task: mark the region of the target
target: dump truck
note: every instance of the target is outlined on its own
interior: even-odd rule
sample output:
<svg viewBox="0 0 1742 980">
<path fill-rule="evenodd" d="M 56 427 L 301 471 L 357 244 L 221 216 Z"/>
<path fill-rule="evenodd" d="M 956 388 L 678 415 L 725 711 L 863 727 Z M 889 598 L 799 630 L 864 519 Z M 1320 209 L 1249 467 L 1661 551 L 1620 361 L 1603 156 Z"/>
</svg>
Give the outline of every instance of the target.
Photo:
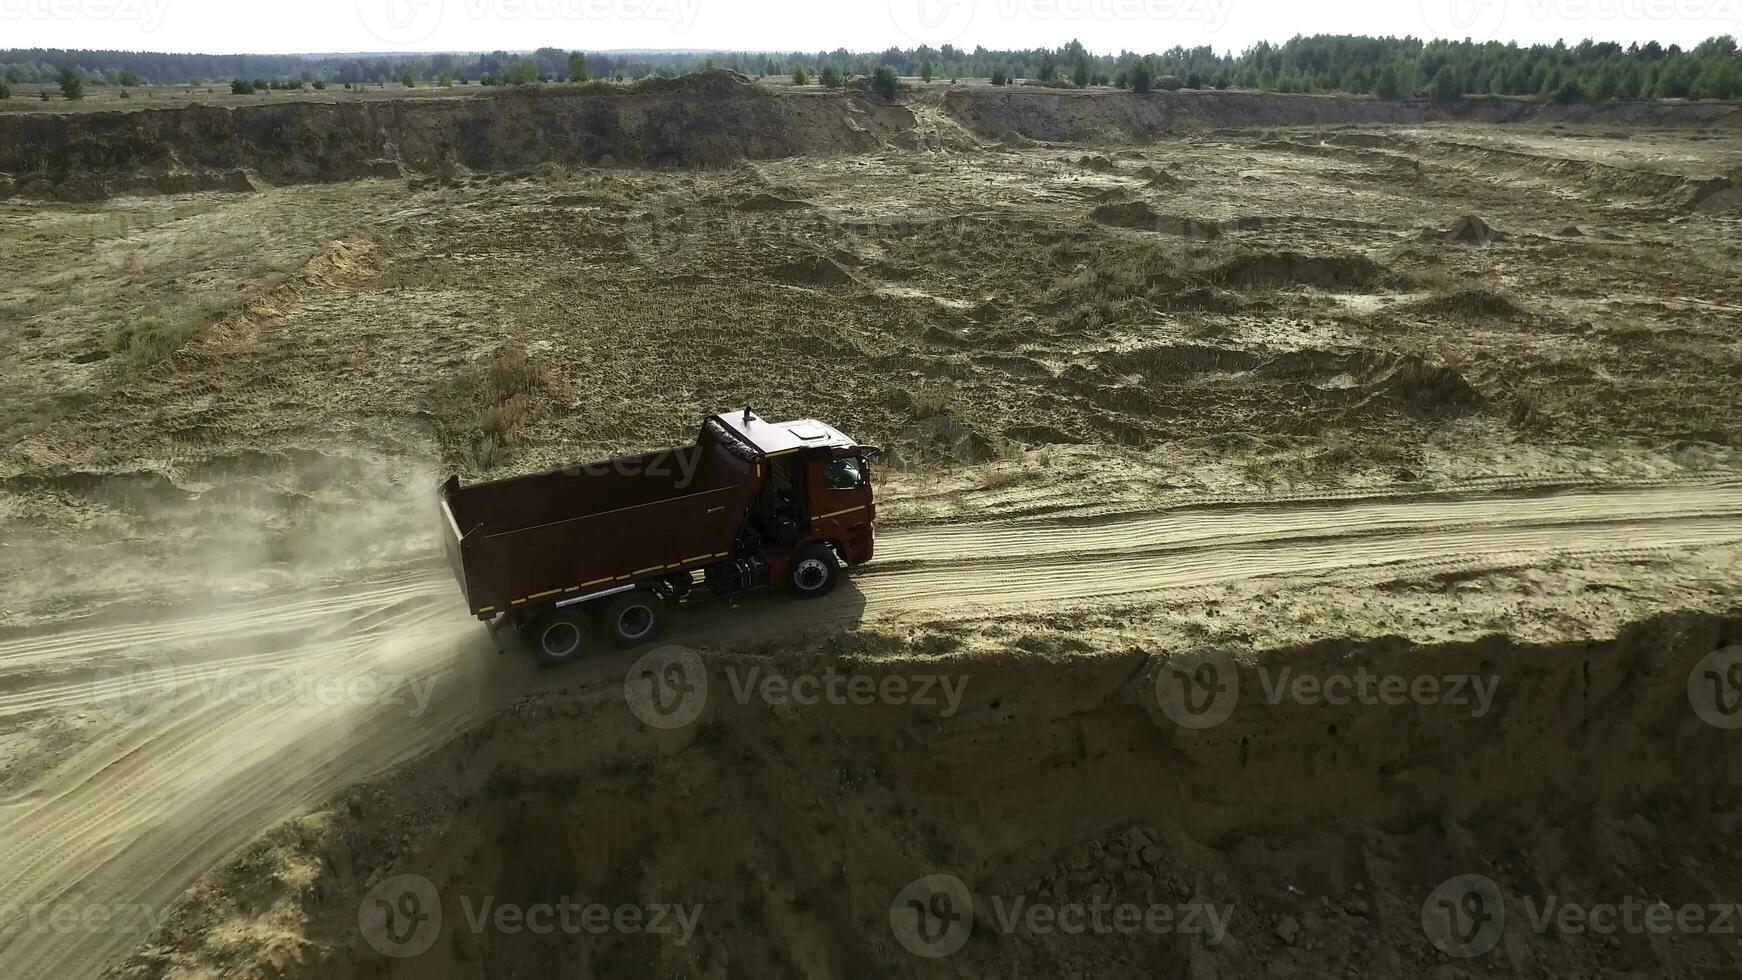
<svg viewBox="0 0 1742 980">
<path fill-rule="evenodd" d="M 692 445 L 468 485 L 451 475 L 439 490 L 445 550 L 469 609 L 495 633 L 511 626 L 540 665 L 556 667 L 580 658 L 593 631 L 617 646 L 642 645 L 658 635 L 673 610 L 688 603 L 779 583 L 803 599 L 827 595 L 845 572 L 873 558 L 876 520 L 870 467 L 878 451 L 815 419 L 771 423 L 748 409 L 706 416 Z"/>
</svg>

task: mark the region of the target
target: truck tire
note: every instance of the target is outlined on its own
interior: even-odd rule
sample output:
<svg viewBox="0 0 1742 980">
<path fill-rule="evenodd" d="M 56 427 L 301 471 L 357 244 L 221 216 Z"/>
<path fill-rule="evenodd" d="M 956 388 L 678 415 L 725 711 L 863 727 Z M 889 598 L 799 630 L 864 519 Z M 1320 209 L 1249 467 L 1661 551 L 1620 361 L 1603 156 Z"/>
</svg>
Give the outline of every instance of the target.
<svg viewBox="0 0 1742 980">
<path fill-rule="evenodd" d="M 637 589 L 612 598 L 604 607 L 600 620 L 606 637 L 618 646 L 631 647 L 653 640 L 665 623 L 666 604 L 660 596 L 648 589 Z"/>
<path fill-rule="evenodd" d="M 786 576 L 789 589 L 800 598 L 818 598 L 831 592 L 839 580 L 840 570 L 835 553 L 828 545 L 819 542 L 808 545 L 795 554 L 788 567 Z"/>
<path fill-rule="evenodd" d="M 521 632 L 536 662 L 542 667 L 551 668 L 567 665 L 579 659 L 584 644 L 584 635 L 579 617 L 567 610 L 552 609 L 539 615 Z"/>
</svg>

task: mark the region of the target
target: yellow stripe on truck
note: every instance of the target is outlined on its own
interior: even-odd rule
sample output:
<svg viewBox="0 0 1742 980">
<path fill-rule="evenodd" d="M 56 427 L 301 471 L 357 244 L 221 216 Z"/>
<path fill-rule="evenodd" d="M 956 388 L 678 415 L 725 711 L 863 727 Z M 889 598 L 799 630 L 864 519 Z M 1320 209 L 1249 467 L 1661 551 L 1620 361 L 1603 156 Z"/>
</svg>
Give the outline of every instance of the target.
<svg viewBox="0 0 1742 980">
<path fill-rule="evenodd" d="M 819 515 L 813 519 L 825 519 L 865 509 L 866 505 L 859 505 L 854 507 L 825 514 Z"/>
</svg>

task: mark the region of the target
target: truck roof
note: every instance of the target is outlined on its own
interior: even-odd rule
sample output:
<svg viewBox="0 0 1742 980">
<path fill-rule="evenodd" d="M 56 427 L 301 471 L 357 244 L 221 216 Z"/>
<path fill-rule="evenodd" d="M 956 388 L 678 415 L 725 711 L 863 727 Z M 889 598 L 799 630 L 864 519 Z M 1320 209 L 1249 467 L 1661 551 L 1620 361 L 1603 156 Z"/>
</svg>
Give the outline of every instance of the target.
<svg viewBox="0 0 1742 980">
<path fill-rule="evenodd" d="M 813 419 L 805 419 L 781 422 L 771 422 L 746 409 L 719 413 L 714 417 L 766 456 L 772 456 L 808 448 L 835 448 L 857 446 L 856 441 L 826 423 Z"/>
</svg>

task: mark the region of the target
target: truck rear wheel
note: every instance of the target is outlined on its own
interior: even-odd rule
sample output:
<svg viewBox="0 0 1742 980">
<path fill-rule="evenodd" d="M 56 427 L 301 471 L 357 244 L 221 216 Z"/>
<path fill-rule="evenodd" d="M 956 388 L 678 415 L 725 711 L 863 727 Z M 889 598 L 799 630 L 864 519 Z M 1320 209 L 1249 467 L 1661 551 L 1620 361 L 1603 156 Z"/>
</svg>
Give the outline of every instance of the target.
<svg viewBox="0 0 1742 980">
<path fill-rule="evenodd" d="M 664 625 L 666 606 L 664 600 L 654 592 L 644 589 L 636 589 L 613 598 L 605 606 L 601 616 L 601 624 L 607 637 L 615 644 L 626 647 L 637 645 L 652 640 Z"/>
<path fill-rule="evenodd" d="M 536 618 L 523 632 L 536 662 L 547 668 L 562 666 L 578 660 L 583 644 L 583 633 L 579 617 L 566 610 L 552 609 Z"/>
<path fill-rule="evenodd" d="M 828 594 L 836 585 L 840 576 L 840 569 L 834 551 L 824 543 L 814 543 L 800 550 L 793 558 L 787 570 L 787 583 L 793 593 L 802 598 L 816 598 Z"/>
</svg>

